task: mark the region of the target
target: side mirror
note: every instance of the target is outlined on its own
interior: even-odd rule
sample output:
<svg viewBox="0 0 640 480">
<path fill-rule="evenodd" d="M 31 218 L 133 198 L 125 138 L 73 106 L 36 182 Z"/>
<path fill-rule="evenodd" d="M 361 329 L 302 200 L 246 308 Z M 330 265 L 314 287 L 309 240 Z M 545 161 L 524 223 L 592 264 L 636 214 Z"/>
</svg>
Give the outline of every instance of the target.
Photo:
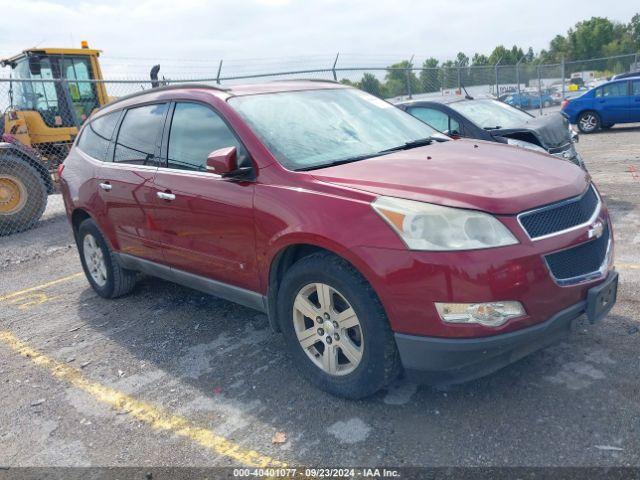
<svg viewBox="0 0 640 480">
<path fill-rule="evenodd" d="M 443 133 L 453 139 L 457 139 L 461 138 L 461 135 L 459 131 L 454 129 L 455 130 L 446 130 L 441 133 Z"/>
<path fill-rule="evenodd" d="M 211 173 L 217 174 L 223 176 L 237 169 L 237 151 L 235 146 L 231 147 L 227 147 L 216 150 L 209 154 L 206 160 L 206 170 Z"/>
<path fill-rule="evenodd" d="M 219 175 L 223 177 L 232 178 L 239 178 L 247 176 L 251 171 L 251 167 L 238 167 L 237 162 L 237 150 L 235 146 L 225 147 L 214 151 L 209 154 L 206 160 L 206 171 Z"/>
</svg>

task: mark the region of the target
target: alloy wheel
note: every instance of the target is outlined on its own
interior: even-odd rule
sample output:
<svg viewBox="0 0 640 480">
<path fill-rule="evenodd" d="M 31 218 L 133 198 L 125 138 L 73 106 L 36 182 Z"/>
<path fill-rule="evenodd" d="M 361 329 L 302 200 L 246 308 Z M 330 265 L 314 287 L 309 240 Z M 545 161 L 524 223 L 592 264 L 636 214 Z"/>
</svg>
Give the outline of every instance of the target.
<svg viewBox="0 0 640 480">
<path fill-rule="evenodd" d="M 584 114 L 580 119 L 580 125 L 584 131 L 594 131 L 597 125 L 597 120 L 594 114 Z"/>
<path fill-rule="evenodd" d="M 84 237 L 83 244 L 83 252 L 85 263 L 93 280 L 95 281 L 98 286 L 103 287 L 107 281 L 107 270 L 103 252 L 93 235 L 88 234 Z"/>
<path fill-rule="evenodd" d="M 296 296 L 293 307 L 293 320 L 295 332 L 300 345 L 312 362 L 326 373 L 335 376 L 347 375 L 355 370 L 361 362 L 364 349 L 363 333 L 361 325 L 353 308 L 346 298 L 337 290 L 329 285 L 322 283 L 312 283 L 301 288 Z"/>
</svg>

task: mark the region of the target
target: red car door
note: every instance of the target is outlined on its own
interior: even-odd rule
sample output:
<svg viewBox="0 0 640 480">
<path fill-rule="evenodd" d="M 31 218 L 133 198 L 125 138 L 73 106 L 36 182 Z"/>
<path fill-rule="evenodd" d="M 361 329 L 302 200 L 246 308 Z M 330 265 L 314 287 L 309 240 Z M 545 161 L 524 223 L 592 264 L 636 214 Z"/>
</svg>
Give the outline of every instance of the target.
<svg viewBox="0 0 640 480">
<path fill-rule="evenodd" d="M 233 146 L 237 148 L 239 165 L 250 165 L 250 160 L 244 147 L 219 114 L 208 105 L 190 102 L 177 102 L 167 122 L 169 130 L 163 155 L 166 159 L 166 168 L 159 168 L 154 181 L 157 192 L 157 206 L 154 212 L 154 222 L 161 236 L 166 262 L 173 268 L 202 276 L 249 290 L 259 291 L 259 282 L 256 273 L 256 262 L 253 205 L 254 186 L 252 182 L 228 180 L 206 171 L 205 162 L 209 153 L 220 148 Z"/>
<path fill-rule="evenodd" d="M 108 224 L 121 252 L 158 262 L 164 262 L 158 231 L 154 227 L 151 211 L 156 204 L 153 180 L 156 172 L 163 126 L 168 108 L 167 102 L 142 106 L 128 109 L 122 118 L 113 149 L 113 161 L 103 163 L 99 173 L 99 184 Z"/>
</svg>

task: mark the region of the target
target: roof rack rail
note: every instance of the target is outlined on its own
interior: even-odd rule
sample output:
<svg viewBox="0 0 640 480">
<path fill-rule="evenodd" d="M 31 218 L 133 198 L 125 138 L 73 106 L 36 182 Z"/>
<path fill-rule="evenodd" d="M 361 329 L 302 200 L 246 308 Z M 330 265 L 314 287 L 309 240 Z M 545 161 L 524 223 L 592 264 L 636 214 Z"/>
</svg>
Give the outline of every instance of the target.
<svg viewBox="0 0 640 480">
<path fill-rule="evenodd" d="M 273 80 L 269 83 L 283 82 L 300 81 L 314 82 L 339 84 L 340 82 L 334 80 L 326 79 L 320 79 L 312 78 L 310 79 L 281 79 Z"/>
<path fill-rule="evenodd" d="M 193 83 L 185 82 L 183 83 L 176 83 L 148 89 L 137 92 L 120 97 L 106 104 L 96 111 L 100 111 L 117 103 L 151 93 L 184 88 L 196 88 L 213 90 L 227 92 L 231 89 L 200 83 Z M 104 83 L 108 83 L 108 81 L 104 81 Z"/>
</svg>

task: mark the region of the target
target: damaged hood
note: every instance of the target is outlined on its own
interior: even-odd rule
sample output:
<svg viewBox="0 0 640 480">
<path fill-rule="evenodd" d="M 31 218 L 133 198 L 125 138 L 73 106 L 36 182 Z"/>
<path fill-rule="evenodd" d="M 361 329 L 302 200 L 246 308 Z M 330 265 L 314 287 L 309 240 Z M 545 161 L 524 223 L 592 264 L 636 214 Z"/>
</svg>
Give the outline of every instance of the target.
<svg viewBox="0 0 640 480">
<path fill-rule="evenodd" d="M 568 144 L 572 141 L 572 134 L 569 128 L 569 124 L 567 119 L 559 113 L 552 114 L 539 117 L 533 117 L 519 125 L 507 128 L 491 130 L 490 133 L 494 136 L 517 139 L 536 143 L 548 150 L 556 149 L 564 146 Z M 538 141 L 532 141 L 531 136 L 535 137 Z"/>
<path fill-rule="evenodd" d="M 360 161 L 315 170 L 310 172 L 316 179 L 325 182 L 383 195 L 455 207 L 476 209 L 496 214 L 513 214 L 582 194 L 591 180 L 587 173 L 569 162 L 561 162 L 548 155 L 493 142 L 454 140 L 397 152 Z"/>
</svg>

